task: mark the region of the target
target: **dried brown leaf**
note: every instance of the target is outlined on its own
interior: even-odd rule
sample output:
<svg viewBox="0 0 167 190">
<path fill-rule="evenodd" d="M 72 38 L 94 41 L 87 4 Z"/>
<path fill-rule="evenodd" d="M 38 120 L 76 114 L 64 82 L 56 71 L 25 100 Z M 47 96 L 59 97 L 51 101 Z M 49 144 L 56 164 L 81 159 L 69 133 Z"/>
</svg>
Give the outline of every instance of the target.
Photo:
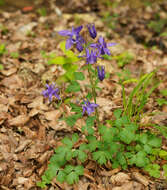
<svg viewBox="0 0 167 190">
<path fill-rule="evenodd" d="M 91 172 L 87 169 L 85 167 L 84 172 L 84 176 L 91 180 L 91 181 L 95 181 L 94 177 L 91 175 L 93 175 L 92 172 Z"/>
<path fill-rule="evenodd" d="M 127 183 L 126 183 L 119 187 L 115 187 L 111 190 L 126 190 L 124 189 L 129 190 L 134 190 L 133 186 L 133 182 L 129 182 Z M 135 190 L 136 190 L 136 189 L 135 188 Z"/>
<path fill-rule="evenodd" d="M 12 127 L 12 125 L 16 126 L 23 125 L 29 121 L 29 116 L 25 115 L 20 115 L 16 117 L 8 120 L 9 125 L 11 125 Z"/>
<path fill-rule="evenodd" d="M 114 169 L 110 171 L 107 171 L 103 170 L 105 171 L 100 171 L 100 174 L 104 176 L 111 176 L 117 173 L 122 169 L 118 168 L 115 168 L 117 169 Z"/>
<path fill-rule="evenodd" d="M 14 67 L 12 68 L 11 68 L 7 70 L 1 70 L 1 73 L 6 76 L 9 76 L 13 74 L 18 70 L 16 69 L 18 68 Z"/>
<path fill-rule="evenodd" d="M 144 186 L 148 186 L 149 182 L 149 180 L 144 176 L 137 172 L 133 172 L 132 174 L 134 178 L 135 179 L 139 182 L 143 184 Z"/>
<path fill-rule="evenodd" d="M 130 179 L 129 175 L 126 174 L 122 172 L 121 172 L 117 174 L 112 176 L 111 177 L 110 179 L 112 184 L 115 184 L 120 185 L 129 181 Z"/>
<path fill-rule="evenodd" d="M 23 86 L 23 82 L 19 77 L 18 75 L 12 75 L 9 77 L 4 78 L 1 82 L 1 84 L 8 88 L 13 89 L 17 89 L 22 87 Z"/>
<path fill-rule="evenodd" d="M 54 121 L 58 120 L 61 115 L 62 114 L 60 110 L 52 110 L 54 111 L 45 112 L 44 114 L 46 119 L 50 121 Z"/>
<path fill-rule="evenodd" d="M 35 98 L 32 102 L 33 103 L 28 104 L 28 108 L 35 108 L 39 110 L 46 110 L 44 111 L 48 110 L 48 108 L 43 102 L 43 96 L 39 96 Z"/>
<path fill-rule="evenodd" d="M 23 149 L 29 145 L 32 141 L 28 139 L 28 140 L 21 141 L 19 147 L 15 150 L 15 154 L 16 153 L 23 151 Z"/>
</svg>

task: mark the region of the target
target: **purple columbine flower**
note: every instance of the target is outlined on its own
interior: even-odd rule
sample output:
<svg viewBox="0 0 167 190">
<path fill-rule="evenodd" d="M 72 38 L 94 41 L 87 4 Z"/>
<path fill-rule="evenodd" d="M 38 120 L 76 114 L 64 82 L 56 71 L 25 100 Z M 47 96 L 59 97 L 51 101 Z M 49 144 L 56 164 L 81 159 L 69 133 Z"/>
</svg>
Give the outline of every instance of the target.
<svg viewBox="0 0 167 190">
<path fill-rule="evenodd" d="M 100 81 L 104 81 L 103 80 L 105 77 L 105 70 L 104 66 L 99 66 L 97 67 L 98 73 L 98 77 Z"/>
<path fill-rule="evenodd" d="M 98 40 L 98 43 L 94 44 L 91 44 L 90 47 L 97 48 L 99 52 L 100 55 L 106 55 L 104 54 L 111 55 L 110 50 L 107 48 L 115 45 L 117 44 L 115 43 L 106 43 L 103 37 L 101 35 Z"/>
<path fill-rule="evenodd" d="M 87 100 L 88 101 L 84 101 L 84 104 L 86 105 L 82 105 L 83 112 L 81 113 L 84 114 L 87 110 L 88 115 L 89 115 L 96 110 L 94 109 L 100 105 L 93 103 L 91 103 Z"/>
<path fill-rule="evenodd" d="M 55 84 L 50 85 L 46 84 L 46 88 L 48 88 L 42 92 L 43 95 L 46 99 L 48 96 L 50 103 L 52 101 L 52 97 L 54 96 L 58 99 L 60 100 L 61 99 L 58 94 L 59 90 L 58 88 L 55 88 Z"/>
<path fill-rule="evenodd" d="M 95 25 L 94 24 L 90 24 L 88 25 L 87 26 L 87 27 L 89 31 L 90 36 L 94 39 L 96 38 L 97 34 L 95 27 Z"/>
<path fill-rule="evenodd" d="M 84 26 L 80 26 L 76 28 L 72 27 L 72 31 L 66 30 L 59 31 L 58 33 L 63 36 L 67 36 L 69 37 L 66 41 L 66 48 L 67 50 L 71 48 L 73 44 L 76 44 L 76 47 L 79 52 L 81 52 L 83 49 L 83 45 L 85 42 L 82 36 L 79 35 L 81 34 L 79 34 L 83 27 Z"/>
<path fill-rule="evenodd" d="M 97 56 L 98 58 L 97 54 L 97 50 L 96 52 L 94 49 L 91 49 L 91 52 L 90 49 L 86 48 L 86 55 L 80 56 L 78 57 L 86 57 L 86 64 L 93 64 L 97 62 Z"/>
</svg>

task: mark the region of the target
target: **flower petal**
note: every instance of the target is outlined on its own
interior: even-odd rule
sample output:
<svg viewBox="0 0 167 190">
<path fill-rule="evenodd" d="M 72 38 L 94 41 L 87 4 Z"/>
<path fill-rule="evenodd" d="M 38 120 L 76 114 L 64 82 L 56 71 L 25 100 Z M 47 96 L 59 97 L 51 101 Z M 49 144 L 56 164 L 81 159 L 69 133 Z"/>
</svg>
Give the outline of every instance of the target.
<svg viewBox="0 0 167 190">
<path fill-rule="evenodd" d="M 67 50 L 71 48 L 72 44 L 73 46 L 72 39 L 70 38 L 66 40 L 66 48 Z"/>
<path fill-rule="evenodd" d="M 67 30 L 63 30 L 58 32 L 60 34 L 58 35 L 65 36 L 71 36 L 72 35 L 71 31 Z"/>
<path fill-rule="evenodd" d="M 110 47 L 118 44 L 116 43 L 107 43 L 107 46 Z"/>
<path fill-rule="evenodd" d="M 83 27 L 82 24 L 81 26 L 74 28 L 74 32 L 75 34 L 79 34 Z"/>
</svg>

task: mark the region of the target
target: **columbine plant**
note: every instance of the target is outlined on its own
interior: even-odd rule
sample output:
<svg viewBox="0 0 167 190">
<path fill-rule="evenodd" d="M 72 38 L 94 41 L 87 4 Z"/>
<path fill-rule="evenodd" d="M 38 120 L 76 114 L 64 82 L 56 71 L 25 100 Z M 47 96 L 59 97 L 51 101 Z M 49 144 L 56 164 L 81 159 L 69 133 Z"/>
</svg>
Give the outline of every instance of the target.
<svg viewBox="0 0 167 190">
<path fill-rule="evenodd" d="M 88 157 L 91 158 L 99 164 L 105 164 L 108 162 L 112 162 L 112 168 L 122 167 L 124 170 L 130 165 L 135 165 L 138 167 L 143 167 L 152 177 L 160 177 L 160 166 L 157 164 L 151 164 L 160 156 L 165 155 L 167 160 L 167 152 L 160 149 L 162 141 L 162 139 L 148 131 L 141 132 L 137 123 L 132 122 L 135 114 L 138 116 L 154 88 L 145 95 L 145 90 L 148 85 L 148 81 L 153 75 L 152 73 L 145 76 L 141 79 L 130 95 L 127 100 L 123 86 L 123 99 L 124 111 L 120 110 L 114 110 L 115 121 L 108 120 L 104 121 L 110 126 L 106 126 L 101 123 L 100 124 L 98 110 L 99 106 L 96 101 L 96 89 L 98 89 L 98 83 L 105 79 L 105 67 L 98 65 L 98 60 L 102 59 L 106 55 L 111 55 L 109 47 L 115 45 L 115 43 L 107 43 L 101 35 L 96 42 L 87 42 L 81 35 L 82 25 L 76 28 L 72 28 L 72 31 L 66 30 L 60 31 L 59 34 L 66 37 L 65 52 L 66 56 L 70 56 L 74 54 L 68 49 L 75 47 L 81 53 L 76 60 L 81 59 L 85 59 L 85 64 L 84 69 L 87 69 L 89 77 L 90 84 L 88 85 L 89 89 L 87 96 L 82 98 L 77 105 L 71 102 L 69 104 L 71 110 L 74 114 L 64 118 L 66 122 L 69 126 L 73 127 L 79 118 L 86 118 L 85 124 L 82 128 L 82 132 L 86 138 L 84 142 L 80 143 L 79 147 L 74 146 L 80 137 L 75 132 L 70 139 L 66 137 L 62 140 L 63 145 L 56 148 L 55 153 L 51 158 L 47 169 L 42 177 L 42 181 L 37 183 L 41 188 L 46 187 L 46 184 L 50 184 L 54 177 L 61 182 L 65 181 L 70 184 L 78 182 L 80 176 L 82 176 L 84 171 L 84 163 Z M 70 80 L 65 92 L 70 93 L 79 92 L 81 88 L 77 80 L 85 80 L 85 75 L 81 72 L 76 72 L 76 67 L 70 62 L 72 58 L 65 60 L 59 57 L 58 62 L 62 61 L 61 63 L 66 71 L 66 75 Z M 54 95 L 58 100 L 62 99 L 59 95 L 59 89 L 52 85 L 46 84 L 46 89 L 41 93 L 51 102 Z M 97 33 L 94 24 L 90 24 L 86 26 L 90 36 L 94 41 L 97 37 Z M 142 98 L 137 98 L 139 107 L 134 107 L 132 99 L 133 100 L 134 95 L 140 94 L 139 89 L 141 89 Z M 163 166 L 165 173 L 167 177 L 167 164 Z M 75 158 L 80 165 L 73 165 Z M 96 138 L 98 133 L 100 138 Z M 57 63 L 56 59 L 53 60 Z M 138 117 L 134 120 L 137 121 Z"/>
</svg>

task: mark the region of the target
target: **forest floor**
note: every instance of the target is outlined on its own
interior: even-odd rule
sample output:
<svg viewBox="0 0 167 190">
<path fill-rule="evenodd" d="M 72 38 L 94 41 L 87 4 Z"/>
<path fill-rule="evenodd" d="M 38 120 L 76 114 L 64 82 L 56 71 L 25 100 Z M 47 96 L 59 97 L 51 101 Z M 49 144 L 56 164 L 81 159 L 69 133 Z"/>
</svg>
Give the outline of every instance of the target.
<svg viewBox="0 0 167 190">
<path fill-rule="evenodd" d="M 69 13 L 68 6 L 62 10 L 53 6 L 45 15 L 45 11 L 41 9 L 37 11 L 31 9 L 31 7 L 20 9 L 14 12 L 0 11 L 0 63 L 3 67 L 0 71 L 0 189 L 5 190 L 30 190 L 41 189 L 35 185 L 40 179 L 47 167 L 49 159 L 53 153 L 55 147 L 59 145 L 62 138 L 76 132 L 80 133 L 80 129 L 82 121 L 78 122 L 73 128 L 68 127 L 66 123 L 60 119 L 64 111 L 68 113 L 69 109 L 67 105 L 62 105 L 58 110 L 43 97 L 41 93 L 45 88 L 45 82 L 54 82 L 63 71 L 61 67 L 57 65 L 48 65 L 46 55 L 53 53 L 57 55 L 62 55 L 59 44 L 62 39 L 57 32 L 61 30 L 69 29 L 73 26 L 86 25 L 89 23 L 95 23 L 98 34 L 106 37 L 108 42 L 115 42 L 118 44 L 110 49 L 114 59 L 108 60 L 103 60 L 100 64 L 105 65 L 106 70 L 110 73 L 110 77 L 101 83 L 102 92 L 98 93 L 97 102 L 100 106 L 100 121 L 107 119 L 112 119 L 114 109 L 122 107 L 122 89 L 120 81 L 135 78 L 139 79 L 142 75 L 157 69 L 155 79 L 161 81 L 159 85 L 150 97 L 148 102 L 145 107 L 144 114 L 140 121 L 143 126 L 147 126 L 147 123 L 153 123 L 159 125 L 167 126 L 167 95 L 162 94 L 161 91 L 167 89 L 167 3 L 158 4 L 154 6 L 146 6 L 135 9 L 131 9 L 128 5 L 123 5 L 115 8 L 111 6 L 107 6 L 101 3 L 95 12 L 91 11 L 89 6 L 85 7 L 85 12 L 79 13 Z M 98 168 L 92 160 L 88 160 L 85 165 L 84 176 L 80 178 L 79 183 L 74 185 L 62 184 L 55 180 L 46 189 L 53 190 L 55 189 L 94 190 L 98 189 L 103 190 L 134 190 L 163 190 L 167 189 L 167 184 L 162 172 L 160 178 L 156 179 L 151 177 L 141 169 L 134 166 L 124 170 L 101 166 Z M 130 84 L 126 85 L 126 94 L 132 91 L 134 84 Z M 163 149 L 167 151 L 167 140 L 163 137 Z M 162 103 L 157 100 L 161 98 L 165 101 Z"/>
</svg>

